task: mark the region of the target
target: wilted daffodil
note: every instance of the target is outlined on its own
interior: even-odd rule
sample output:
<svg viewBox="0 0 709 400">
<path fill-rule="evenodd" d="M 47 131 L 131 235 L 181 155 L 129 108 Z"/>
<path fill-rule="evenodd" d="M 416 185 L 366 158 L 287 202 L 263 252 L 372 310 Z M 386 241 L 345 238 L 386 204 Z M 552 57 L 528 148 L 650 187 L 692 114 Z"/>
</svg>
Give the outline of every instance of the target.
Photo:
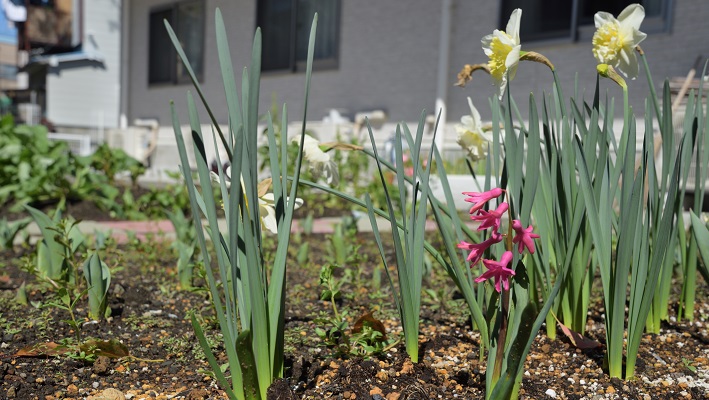
<svg viewBox="0 0 709 400">
<path fill-rule="evenodd" d="M 271 178 L 268 178 L 258 183 L 258 192 L 259 216 L 260 214 L 262 228 L 267 230 L 274 234 L 278 234 L 274 194 L 267 192 L 272 182 Z M 231 184 L 231 168 L 229 167 L 225 173 L 226 188 L 229 189 Z M 219 185 L 220 182 L 220 178 L 218 174 L 212 171 L 210 174 L 212 181 Z M 296 197 L 294 209 L 298 209 L 304 203 L 302 199 Z M 240 180 L 242 189 L 245 190 L 245 185 L 242 176 Z"/>
<path fill-rule="evenodd" d="M 514 78 L 521 54 L 521 47 L 519 33 L 522 9 L 515 9 L 512 13 L 510 17 L 505 31 L 495 29 L 493 33 L 482 38 L 482 47 L 485 53 L 489 58 L 488 67 L 493 80 L 499 89 L 499 95 L 501 98 L 508 82 Z"/>
<path fill-rule="evenodd" d="M 617 19 L 607 12 L 597 12 L 594 17 L 596 31 L 592 40 L 594 57 L 602 64 L 608 64 L 618 69 L 627 77 L 634 79 L 638 74 L 638 63 L 635 51 L 636 46 L 645 39 L 647 35 L 639 30 L 641 24 L 645 16 L 645 9 L 640 4 L 631 4 L 620 13 Z"/>
<path fill-rule="evenodd" d="M 463 149 L 467 151 L 472 161 L 477 161 L 484 158 L 487 155 L 488 143 L 492 142 L 492 137 L 489 132 L 484 132 L 481 125 L 481 120 L 479 112 L 473 105 L 472 101 L 468 96 L 468 102 L 470 109 L 470 115 L 466 115 L 461 118 L 461 124 L 457 124 L 455 127 L 458 134 L 457 142 Z"/>
<path fill-rule="evenodd" d="M 339 179 L 339 174 L 337 165 L 328 153 L 324 152 L 320 147 L 320 142 L 311 136 L 306 134 L 304 135 L 303 150 L 304 158 L 309 162 L 309 170 L 315 180 L 322 178 L 325 180 L 328 185 L 337 186 Z M 301 137 L 297 136 L 293 137 L 292 141 L 298 142 Z"/>
</svg>

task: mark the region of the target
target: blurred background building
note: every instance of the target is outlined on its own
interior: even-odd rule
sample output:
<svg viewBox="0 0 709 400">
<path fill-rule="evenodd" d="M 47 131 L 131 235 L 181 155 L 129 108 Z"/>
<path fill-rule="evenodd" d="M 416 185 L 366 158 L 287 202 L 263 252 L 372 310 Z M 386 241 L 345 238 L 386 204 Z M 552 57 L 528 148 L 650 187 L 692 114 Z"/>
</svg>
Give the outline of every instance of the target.
<svg viewBox="0 0 709 400">
<path fill-rule="evenodd" d="M 5 21 L 18 33 L 0 31 L 0 87 L 20 119 L 34 123 L 43 121 L 59 133 L 88 136 L 91 145 L 105 140 L 152 164 L 155 169 L 175 169 L 177 161 L 168 102 L 174 100 L 181 115 L 186 116 L 185 93 L 193 87 L 164 30 L 163 19 L 171 23 L 221 124 L 228 122 L 214 35 L 214 9 L 219 6 L 226 22 L 235 70 L 247 64 L 254 31 L 260 25 L 263 33 L 263 72 L 261 106 L 264 113 L 275 102 L 288 104 L 291 121 L 301 119 L 305 56 L 310 22 L 316 10 L 320 15 L 308 119 L 310 128 L 327 141 L 337 134 L 358 136 L 364 115 L 373 120 L 377 140 L 386 141 L 400 120 L 415 125 L 423 109 L 427 110 L 429 133 L 438 110 L 446 123 L 439 135 L 439 145 L 452 154 L 457 151 L 455 125 L 468 111 L 466 97 L 470 96 L 485 120 L 491 119 L 488 100 L 496 94 L 489 77 L 479 73 L 466 88 L 455 87 L 456 75 L 465 64 L 487 62 L 479 40 L 497 28 L 504 29 L 512 9 L 522 7 L 521 34 L 523 50 L 542 52 L 556 65 L 567 95 L 572 94 L 578 81 L 578 92 L 590 98 L 596 79 L 595 60 L 592 55 L 593 15 L 601 9 L 617 15 L 626 5 L 637 1 L 645 7 L 646 17 L 641 29 L 649 35 L 642 45 L 649 59 L 656 88 L 667 78 L 684 77 L 699 56 L 709 55 L 706 39 L 709 35 L 709 3 L 704 0 L 439 0 L 342 1 L 338 0 L 2 0 Z M 539 97 L 551 91 L 552 77 L 548 67 L 534 63 L 523 63 L 510 87 L 522 114 L 526 115 L 529 92 Z M 631 103 L 640 115 L 649 89 L 642 70 L 638 79 L 631 82 Z M 621 96 L 608 84 L 602 89 L 615 97 Z M 201 109 L 204 125 L 209 121 Z"/>
</svg>

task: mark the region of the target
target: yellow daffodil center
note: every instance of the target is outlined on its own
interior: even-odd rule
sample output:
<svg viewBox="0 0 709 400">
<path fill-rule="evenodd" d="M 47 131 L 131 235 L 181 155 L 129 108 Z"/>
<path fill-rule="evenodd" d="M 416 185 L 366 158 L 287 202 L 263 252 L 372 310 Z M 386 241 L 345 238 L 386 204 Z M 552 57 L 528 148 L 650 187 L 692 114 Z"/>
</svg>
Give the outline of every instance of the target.
<svg viewBox="0 0 709 400">
<path fill-rule="evenodd" d="M 619 29 L 619 24 L 615 23 L 606 23 L 596 30 L 592 40 L 593 46 L 593 53 L 595 57 L 600 63 L 613 64 L 618 54 L 624 46 L 625 40 Z"/>
<path fill-rule="evenodd" d="M 488 66 L 490 70 L 490 74 L 498 81 L 502 80 L 503 76 L 506 71 L 506 61 L 508 54 L 512 51 L 512 46 L 502 42 L 498 36 L 494 36 L 490 45 L 491 54 L 489 56 Z M 512 41 L 512 38 L 504 32 L 499 32 L 504 35 Z"/>
</svg>

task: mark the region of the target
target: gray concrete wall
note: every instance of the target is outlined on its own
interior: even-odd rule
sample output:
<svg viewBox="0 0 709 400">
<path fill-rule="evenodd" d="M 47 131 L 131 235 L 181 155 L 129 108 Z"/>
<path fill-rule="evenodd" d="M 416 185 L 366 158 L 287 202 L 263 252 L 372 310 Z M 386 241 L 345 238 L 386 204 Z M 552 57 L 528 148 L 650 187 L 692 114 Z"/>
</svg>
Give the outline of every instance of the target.
<svg viewBox="0 0 709 400">
<path fill-rule="evenodd" d="M 379 108 L 386 110 L 390 121 L 416 121 L 422 109 L 432 110 L 435 103 L 437 63 L 442 2 L 421 0 L 378 1 L 376 0 L 342 1 L 339 66 L 336 70 L 315 71 L 313 77 L 308 120 L 319 120 L 333 107 L 351 113 Z M 498 26 L 500 19 L 500 2 L 454 0 L 449 70 L 448 121 L 454 124 L 468 111 L 466 97 L 471 96 L 485 120 L 491 118 L 487 99 L 496 93 L 488 77 L 480 73 L 467 88 L 452 87 L 456 74 L 465 63 L 487 62 L 479 40 Z M 709 55 L 705 39 L 709 34 L 709 4 L 704 0 L 674 0 L 670 32 L 651 33 L 642 45 L 650 61 L 655 81 L 659 87 L 665 77 L 684 76 L 699 54 Z M 151 8 L 170 2 L 166 0 L 131 1 L 130 26 L 129 120 L 136 118 L 157 118 L 163 126 L 170 124 L 169 100 L 175 99 L 183 123 L 187 123 L 184 96 L 190 85 L 149 86 L 147 81 L 148 39 L 148 17 Z M 227 122 L 226 111 L 213 31 L 213 9 L 220 6 L 226 20 L 235 70 L 246 64 L 255 25 L 255 2 L 250 0 L 225 1 L 207 0 L 207 30 L 205 38 L 205 71 L 203 85 L 220 123 Z M 522 36 L 522 49 L 542 52 L 557 66 L 566 95 L 572 95 L 575 75 L 590 94 L 594 87 L 596 62 L 592 55 L 590 36 L 594 30 L 590 26 L 579 41 L 525 42 Z M 261 104 L 264 111 L 270 107 L 273 94 L 279 103 L 288 102 L 291 120 L 301 119 L 304 73 L 266 73 L 263 77 Z M 525 116 L 530 91 L 538 94 L 551 89 L 552 77 L 549 69 L 540 64 L 526 62 L 521 65 L 511 86 L 513 95 Z M 642 68 L 639 78 L 630 82 L 631 100 L 638 114 L 642 112 L 643 102 L 648 90 Z M 606 81 L 603 90 L 620 99 L 621 92 Z M 453 129 L 448 129 L 449 139 L 454 136 Z"/>
</svg>

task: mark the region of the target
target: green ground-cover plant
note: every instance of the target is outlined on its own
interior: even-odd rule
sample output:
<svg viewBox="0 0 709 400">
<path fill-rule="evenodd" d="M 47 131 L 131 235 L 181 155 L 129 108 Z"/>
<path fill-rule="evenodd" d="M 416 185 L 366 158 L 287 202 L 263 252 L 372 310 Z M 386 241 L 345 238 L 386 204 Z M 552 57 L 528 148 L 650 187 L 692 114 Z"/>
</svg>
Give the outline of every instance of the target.
<svg viewBox="0 0 709 400">
<path fill-rule="evenodd" d="M 230 127 L 226 133 L 220 129 L 182 48 L 169 23 L 164 23 L 173 42 L 213 123 L 213 137 L 217 136 L 227 151 L 231 167 L 230 178 L 220 169 L 217 175 L 219 183 L 216 192 L 221 195 L 228 228 L 224 233 L 218 230 L 217 207 L 200 123 L 192 96 L 188 92 L 187 101 L 192 139 L 197 162 L 197 169 L 201 190 L 197 189 L 192 177 L 181 127 L 173 105 L 173 124 L 189 196 L 195 227 L 215 311 L 226 346 L 230 382 L 214 356 L 195 315 L 191 321 L 218 383 L 231 399 L 265 399 L 267 388 L 274 379 L 282 376 L 284 359 L 285 268 L 293 214 L 295 207 L 305 129 L 305 123 L 301 130 L 299 151 L 295 161 L 294 184 L 287 186 L 287 114 L 285 105 L 282 116 L 280 144 L 276 141 L 272 118 L 267 117 L 271 181 L 260 184 L 256 181 L 258 171 L 256 155 L 261 51 L 260 29 L 255 33 L 250 67 L 243 72 L 240 104 L 222 16 L 218 8 L 215 13 L 216 40 L 229 113 Z M 275 259 L 270 267 L 263 263 L 261 229 L 276 231 L 278 239 Z M 306 112 L 313 58 L 316 15 L 311 29 L 306 76 L 304 113 Z M 202 221 L 203 216 L 207 218 L 210 238 L 216 247 L 214 252 L 208 252 Z M 218 261 L 220 286 L 210 266 L 213 256 Z M 274 193 L 266 193 L 271 184 Z"/>
<path fill-rule="evenodd" d="M 383 324 L 379 321 L 372 317 L 371 313 L 361 317 L 350 327 L 350 313 L 346 310 L 340 310 L 337 305 L 342 296 L 342 287 L 346 280 L 345 277 L 338 279 L 333 275 L 337 266 L 332 264 L 324 264 L 320 271 L 319 278 L 321 289 L 320 299 L 329 302 L 333 312 L 330 316 L 315 319 L 317 325 L 315 332 L 325 345 L 333 350 L 335 356 L 343 357 L 354 356 L 367 357 L 382 352 L 387 348 L 399 342 L 387 343 Z"/>
<path fill-rule="evenodd" d="M 71 184 L 66 174 L 75 169 L 74 160 L 70 153 L 67 145 L 62 142 L 53 142 L 48 139 L 46 128 L 39 126 L 15 125 L 13 117 L 5 114 L 0 121 L 0 203 L 12 211 L 21 211 L 23 205 L 54 201 L 65 202 L 70 193 Z"/>
<path fill-rule="evenodd" d="M 113 210 L 117 208 L 116 200 L 120 195 L 120 190 L 113 185 L 115 175 L 127 170 L 133 181 L 146 170 L 139 162 L 117 149 L 111 149 L 104 145 L 99 147 L 98 151 L 92 155 L 82 157 L 74 156 L 65 142 L 48 140 L 46 127 L 40 126 L 16 125 L 11 115 L 5 115 L 0 121 L 0 200 L 0 204 L 14 212 L 22 211 L 24 205 L 40 206 L 50 204 L 61 210 L 65 210 L 67 203 L 82 200 L 92 201 L 104 209 Z"/>
<path fill-rule="evenodd" d="M 89 158 L 91 167 L 95 170 L 103 173 L 108 180 L 109 185 L 114 185 L 116 177 L 119 173 L 127 172 L 131 180 L 132 186 L 135 186 L 139 177 L 145 173 L 146 168 L 141 162 L 130 156 L 121 149 L 110 147 L 104 143 L 98 147 L 95 151 Z"/>
</svg>

